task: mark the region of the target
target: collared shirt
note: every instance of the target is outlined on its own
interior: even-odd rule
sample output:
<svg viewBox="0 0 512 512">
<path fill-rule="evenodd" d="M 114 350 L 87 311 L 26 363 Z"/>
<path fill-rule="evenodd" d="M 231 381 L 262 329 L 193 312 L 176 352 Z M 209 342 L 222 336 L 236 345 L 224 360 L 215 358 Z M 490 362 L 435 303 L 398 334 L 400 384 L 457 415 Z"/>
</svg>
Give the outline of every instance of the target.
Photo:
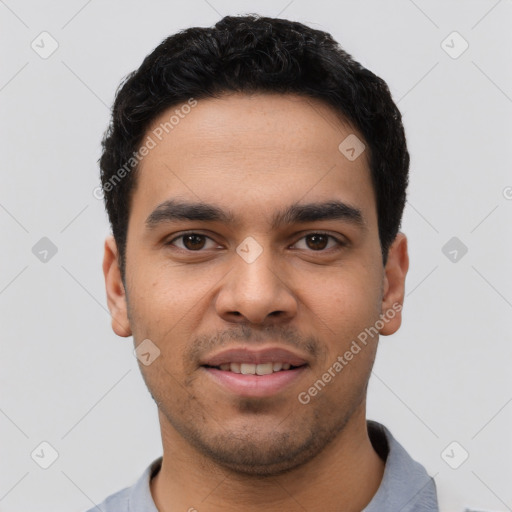
<svg viewBox="0 0 512 512">
<path fill-rule="evenodd" d="M 436 488 L 434 480 L 429 476 L 423 466 L 412 459 L 403 447 L 396 441 L 387 428 L 380 424 L 371 420 L 367 421 L 369 437 L 375 450 L 385 462 L 385 468 L 382 480 L 376 494 L 362 512 L 439 512 Z M 158 512 L 150 491 L 150 480 L 161 468 L 162 456 L 152 462 L 133 486 L 124 489 L 106 498 L 98 507 L 104 512 Z M 87 512 L 97 512 L 98 508 L 94 507 Z"/>
</svg>

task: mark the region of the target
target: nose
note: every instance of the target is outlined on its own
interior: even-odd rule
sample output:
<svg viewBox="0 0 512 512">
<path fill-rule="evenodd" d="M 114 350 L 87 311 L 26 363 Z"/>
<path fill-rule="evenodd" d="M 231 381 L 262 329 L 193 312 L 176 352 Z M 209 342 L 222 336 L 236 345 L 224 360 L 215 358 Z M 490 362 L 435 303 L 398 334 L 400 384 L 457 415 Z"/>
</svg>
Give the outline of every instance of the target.
<svg viewBox="0 0 512 512">
<path fill-rule="evenodd" d="M 215 307 L 218 315 L 226 321 L 236 323 L 269 324 L 281 323 L 289 320 L 297 314 L 298 306 L 297 299 L 290 288 L 290 276 L 284 270 L 282 265 L 278 265 L 269 248 L 263 248 L 261 254 L 253 261 L 245 259 L 238 254 L 233 254 L 233 265 L 223 281 L 215 299 Z"/>
</svg>

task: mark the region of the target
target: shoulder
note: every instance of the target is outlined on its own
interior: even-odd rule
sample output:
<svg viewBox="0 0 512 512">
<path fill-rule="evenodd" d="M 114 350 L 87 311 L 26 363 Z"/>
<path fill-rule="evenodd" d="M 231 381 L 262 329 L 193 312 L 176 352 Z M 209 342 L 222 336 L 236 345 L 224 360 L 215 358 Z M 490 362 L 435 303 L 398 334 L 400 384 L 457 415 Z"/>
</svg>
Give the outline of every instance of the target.
<svg viewBox="0 0 512 512">
<path fill-rule="evenodd" d="M 151 479 L 160 469 L 163 457 L 159 457 L 150 464 L 136 482 L 131 486 L 125 488 L 112 494 L 99 504 L 88 510 L 87 512 L 96 512 L 100 510 L 103 512 L 158 512 L 151 495 L 150 484 Z"/>
<path fill-rule="evenodd" d="M 99 508 L 103 512 L 127 512 L 130 510 L 129 506 L 130 496 L 132 488 L 131 487 L 127 487 L 109 496 L 103 501 L 99 504 L 88 510 L 87 512 L 97 512 Z"/>
<path fill-rule="evenodd" d="M 422 465 L 411 457 L 401 444 L 397 441 L 386 427 L 374 421 L 367 421 L 368 433 L 375 450 L 385 462 L 385 470 L 381 484 L 376 494 L 364 512 L 374 512 L 386 510 L 399 510 L 403 512 L 438 512 L 438 502 L 435 482 Z"/>
</svg>

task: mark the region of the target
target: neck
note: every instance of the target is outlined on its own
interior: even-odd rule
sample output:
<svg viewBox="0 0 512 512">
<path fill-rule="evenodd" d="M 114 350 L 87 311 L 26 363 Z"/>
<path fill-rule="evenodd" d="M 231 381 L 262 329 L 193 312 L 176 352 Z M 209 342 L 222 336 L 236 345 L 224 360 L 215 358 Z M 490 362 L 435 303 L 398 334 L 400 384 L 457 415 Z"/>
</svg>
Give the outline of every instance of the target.
<svg viewBox="0 0 512 512">
<path fill-rule="evenodd" d="M 160 416 L 164 454 L 161 469 L 151 482 L 151 492 L 159 512 L 191 511 L 204 512 L 259 511 L 264 507 L 267 512 L 286 510 L 292 512 L 336 510 L 361 511 L 371 500 L 377 491 L 382 479 L 385 464 L 375 452 L 368 436 L 365 415 L 365 403 L 356 411 L 342 431 L 322 452 L 305 464 L 286 473 L 274 476 L 260 477 L 242 475 L 220 467 L 194 449 Z"/>
</svg>

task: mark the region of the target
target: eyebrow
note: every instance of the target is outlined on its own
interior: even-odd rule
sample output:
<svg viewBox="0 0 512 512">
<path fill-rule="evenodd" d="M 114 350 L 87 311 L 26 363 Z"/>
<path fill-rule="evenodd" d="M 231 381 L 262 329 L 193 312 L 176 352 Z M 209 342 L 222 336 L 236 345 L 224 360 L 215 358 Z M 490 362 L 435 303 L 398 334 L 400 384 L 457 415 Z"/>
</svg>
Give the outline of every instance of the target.
<svg viewBox="0 0 512 512">
<path fill-rule="evenodd" d="M 365 229 L 367 225 L 361 210 L 338 200 L 330 200 L 332 201 L 302 204 L 294 204 L 273 215 L 271 222 L 272 230 L 284 225 L 288 225 L 326 220 L 341 220 L 352 224 L 358 227 Z M 189 221 L 218 222 L 226 224 L 235 224 L 235 216 L 230 210 L 226 211 L 214 205 L 201 202 L 192 202 L 170 199 L 158 205 L 146 219 L 146 226 L 150 231 L 163 223 L 177 221 Z"/>
</svg>

